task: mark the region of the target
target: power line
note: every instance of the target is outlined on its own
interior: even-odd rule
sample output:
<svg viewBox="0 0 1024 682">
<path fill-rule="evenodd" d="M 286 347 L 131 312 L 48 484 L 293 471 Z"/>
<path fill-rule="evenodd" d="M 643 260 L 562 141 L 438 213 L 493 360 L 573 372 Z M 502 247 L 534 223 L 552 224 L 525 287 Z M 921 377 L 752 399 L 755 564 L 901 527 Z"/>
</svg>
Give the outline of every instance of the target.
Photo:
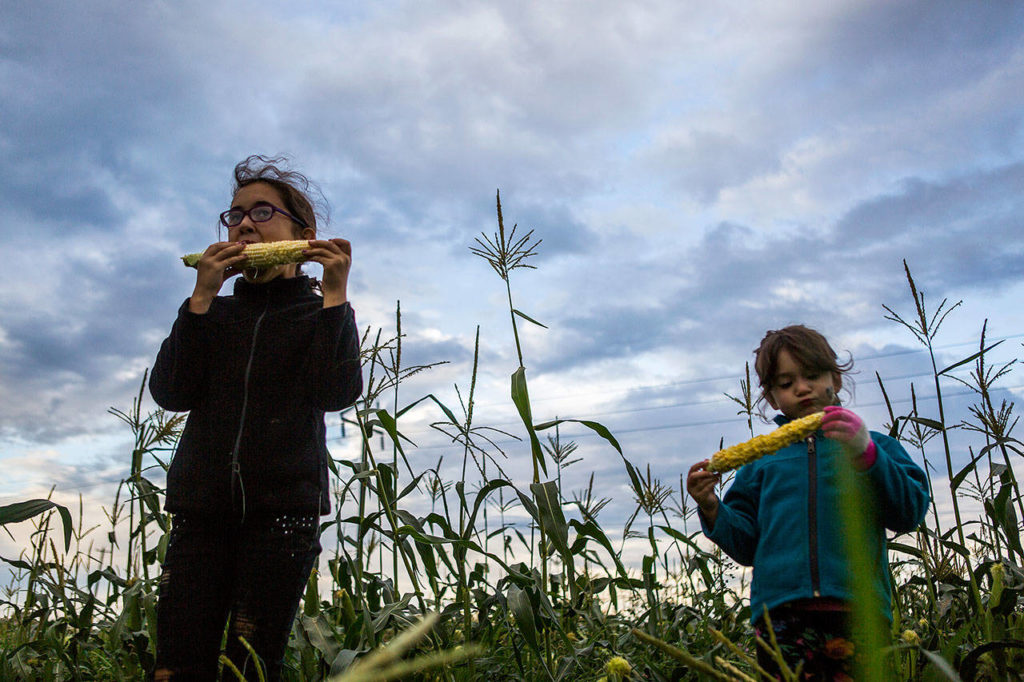
<svg viewBox="0 0 1024 682">
<path fill-rule="evenodd" d="M 593 419 L 660 410 L 715 404 L 728 401 L 727 397 L 721 396 L 714 398 L 691 400 L 667 404 L 626 408 L 587 415 L 586 419 Z M 615 429 L 614 434 L 630 434 L 737 423 L 737 416 L 726 418 L 658 424 L 641 427 Z M 606 395 L 641 392 L 727 380 L 738 381 L 741 377 L 737 374 L 699 377 L 660 384 L 610 391 Z M 927 348 L 922 347 L 862 356 L 858 363 L 867 361 L 927 352 Z M 80 492 L 104 485 L 113 485 L 126 480 L 125 475 L 114 478 L 101 480 L 65 490 L 72 493 Z M 593 393 L 575 393 L 540 398 L 530 401 L 534 404 L 591 395 Z M 883 381 L 895 381 L 932 376 L 930 371 L 918 373 L 883 377 Z M 933 347 L 939 352 L 965 346 L 977 345 L 976 340 Z M 417 446 L 417 450 L 435 450 L 445 448 L 457 447 L 457 442 L 433 445 Z M 1024 338 L 1024 333 L 987 339 L 988 345 L 1002 341 Z M 567 439 L 577 439 L 598 436 L 592 431 L 588 430 L 574 435 L 561 435 Z M 515 420 L 485 425 L 490 427 L 514 426 L 521 423 Z M 854 404 L 861 408 L 882 406 L 885 402 L 880 400 L 875 402 Z M 973 393 L 970 389 L 943 395 L 952 398 Z M 508 407 L 507 403 L 475 405 L 475 410 L 493 406 Z M 513 439 L 495 441 L 495 445 L 509 445 L 519 442 Z M 919 403 L 935 400 L 935 396 L 918 396 Z M 326 439 L 330 443 L 342 442 L 346 437 L 337 436 Z M 910 403 L 909 397 L 889 401 L 893 404 Z M 1015 386 L 1002 389 L 1008 391 L 1021 390 L 1024 386 Z M 431 430 L 421 434 L 433 434 Z"/>
<path fill-rule="evenodd" d="M 736 416 L 726 418 L 659 424 L 630 428 L 621 428 L 609 429 L 615 437 L 624 434 L 628 434 L 650 432 L 726 424 L 737 424 L 744 421 Z M 597 437 L 601 437 L 590 429 L 573 434 L 561 434 L 561 439 L 570 440 Z M 445 448 L 458 447 L 459 443 L 451 443 L 417 446 L 417 451 L 426 450 L 436 450 Z M 943 394 L 944 399 L 976 394 L 974 390 L 968 388 L 959 391 Z M 853 404 L 857 408 L 877 407 L 885 404 L 884 399 L 871 402 Z M 890 404 L 895 405 L 911 403 L 913 398 L 908 397 L 896 399 L 890 399 Z M 937 400 L 936 395 L 917 396 L 918 404 Z M 523 441 L 512 439 L 494 441 L 494 445 L 511 445 Z M 1024 389 L 1024 385 L 1018 385 L 1002 389 L 1009 391 Z M 341 440 L 337 438 L 330 441 Z"/>
<path fill-rule="evenodd" d="M 724 375 L 697 377 L 659 384 L 655 384 L 609 391 L 607 395 L 655 390 L 660 389 L 726 380 L 737 381 L 743 377 L 737 373 Z M 926 347 L 921 347 L 861 356 L 857 361 L 859 365 L 865 361 L 924 353 L 928 351 Z M 536 404 L 556 400 L 593 395 L 589 393 L 564 394 L 557 396 L 531 398 L 531 403 Z M 977 346 L 978 342 L 973 340 L 938 346 L 932 346 L 934 351 L 939 352 L 965 346 Z M 987 338 L 988 345 L 998 342 L 1020 338 L 1024 338 L 1024 332 L 1000 337 Z M 505 403 L 483 403 L 476 406 L 478 408 L 485 408 L 497 405 L 505 405 Z"/>
<path fill-rule="evenodd" d="M 659 405 L 641 406 L 587 414 L 586 419 L 593 419 L 682 407 L 689 407 L 714 404 L 726 402 L 730 399 L 724 395 L 713 398 L 691 400 Z M 630 392 L 654 389 L 670 386 L 677 386 L 717 380 L 724 378 L 738 379 L 736 375 L 729 377 L 714 377 L 698 378 L 666 384 L 645 387 L 638 389 L 630 389 Z M 892 382 L 933 376 L 931 369 L 922 372 L 882 377 L 882 382 Z M 902 351 L 866 356 L 864 360 L 870 360 L 923 352 L 928 349 L 913 349 Z M 516 426 L 521 422 L 512 419 L 507 421 L 490 423 L 486 425 L 496 428 Z M 549 397 L 546 401 L 567 399 L 572 398 L 573 394 Z M 993 340 L 995 342 L 1005 339 L 1023 337 L 1024 333 Z M 863 403 L 859 405 L 865 407 L 879 405 L 883 402 Z M 408 435 L 414 437 L 420 434 L 431 433 L 427 431 L 418 431 Z M 947 345 L 943 348 L 949 348 L 966 345 L 965 343 Z M 713 420 L 707 424 L 724 423 L 730 420 Z M 969 371 L 969 366 L 965 366 L 959 373 Z M 666 427 L 656 426 L 650 430 L 659 430 Z M 486 406 L 478 405 L 474 409 L 479 410 Z M 341 438 L 331 438 L 333 443 Z M 499 403 L 503 407 L 508 407 L 506 403 Z M 696 423 L 692 425 L 703 425 L 705 422 Z M 954 372 L 946 376 L 955 376 Z M 589 394 L 574 394 L 578 395 L 591 395 Z"/>
</svg>

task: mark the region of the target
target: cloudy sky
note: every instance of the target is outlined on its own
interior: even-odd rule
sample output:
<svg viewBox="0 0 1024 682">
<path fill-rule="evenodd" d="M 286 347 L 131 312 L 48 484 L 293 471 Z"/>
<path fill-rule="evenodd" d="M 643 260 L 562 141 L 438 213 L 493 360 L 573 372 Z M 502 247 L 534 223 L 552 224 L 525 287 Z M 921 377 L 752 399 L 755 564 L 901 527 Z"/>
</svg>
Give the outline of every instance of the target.
<svg viewBox="0 0 1024 682">
<path fill-rule="evenodd" d="M 129 465 L 129 436 L 107 407 L 128 408 L 194 278 L 177 258 L 217 240 L 216 215 L 230 205 L 230 169 L 248 154 L 285 155 L 320 186 L 332 214 L 324 234 L 350 238 L 355 252 L 350 294 L 361 326 L 394 333 L 396 303 L 401 302 L 405 363 L 449 361 L 402 386 L 400 405 L 431 392 L 453 408 L 468 388 L 476 327 L 480 326 L 479 422 L 520 434 L 508 396 L 509 376 L 518 366 L 503 283 L 468 247 L 496 230 L 495 191 L 500 189 L 506 224 L 542 240 L 532 264 L 511 276 L 515 306 L 548 329 L 520 323 L 535 418 L 592 418 L 613 429 L 631 461 L 674 487 L 690 463 L 744 434 L 746 426 L 724 393 L 737 394 L 744 365 L 765 330 L 801 321 L 819 329 L 857 362 L 856 392 L 846 399 L 875 426 L 887 419 L 874 375 L 878 372 L 902 414 L 914 382 L 923 414 L 935 416 L 928 357 L 881 306 L 913 314 L 902 261 L 906 259 L 929 307 L 963 300 L 935 339 L 941 366 L 973 353 L 986 318 L 991 339 L 1004 339 L 993 360 L 1016 359 L 1024 336 L 1020 273 L 1024 235 L 1024 8 L 1017 2 L 679 2 L 675 0 L 481 3 L 460 1 L 302 2 L 93 1 L 80 3 L 0 1 L 0 238 L 5 259 L 0 288 L 0 504 L 46 495 L 104 506 Z M 571 489 L 597 471 L 603 494 L 616 499 L 603 518 L 614 527 L 632 511 L 623 468 L 615 452 L 582 429 L 565 426 L 583 460 L 565 472 Z M 416 470 L 461 456 L 428 426 L 442 415 L 425 404 L 404 417 Z M 529 477 L 528 449 L 506 438 L 504 467 L 519 482 Z M 949 380 L 951 422 L 966 416 L 967 388 Z M 1012 401 L 1024 383 L 1012 373 L 1001 384 Z M 338 458 L 354 452 L 350 437 L 330 444 Z"/>
</svg>

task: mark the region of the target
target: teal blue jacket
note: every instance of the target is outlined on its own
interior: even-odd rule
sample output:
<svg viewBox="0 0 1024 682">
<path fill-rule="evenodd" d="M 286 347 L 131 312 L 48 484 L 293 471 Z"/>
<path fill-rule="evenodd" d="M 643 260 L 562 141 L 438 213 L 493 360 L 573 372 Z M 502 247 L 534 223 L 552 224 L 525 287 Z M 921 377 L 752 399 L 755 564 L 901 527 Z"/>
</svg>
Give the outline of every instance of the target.
<svg viewBox="0 0 1024 682">
<path fill-rule="evenodd" d="M 770 609 L 798 599 L 826 597 L 848 600 L 852 598 L 851 569 L 840 516 L 837 457 L 846 457 L 838 442 L 824 437 L 820 430 L 813 436 L 742 467 L 721 501 L 713 528 L 701 513 L 703 533 L 739 564 L 753 567 L 750 602 L 753 622 L 763 617 L 763 607 Z M 886 529 L 898 533 L 914 530 L 923 520 L 930 502 L 926 475 L 895 439 L 876 432 L 869 432 L 878 453 L 872 466 L 855 474 L 867 497 L 862 513 L 867 525 L 868 547 L 860 556 L 871 562 L 868 568 L 885 618 L 891 621 L 891 603 L 886 538 Z M 779 415 L 776 420 L 780 425 L 790 420 Z"/>
</svg>

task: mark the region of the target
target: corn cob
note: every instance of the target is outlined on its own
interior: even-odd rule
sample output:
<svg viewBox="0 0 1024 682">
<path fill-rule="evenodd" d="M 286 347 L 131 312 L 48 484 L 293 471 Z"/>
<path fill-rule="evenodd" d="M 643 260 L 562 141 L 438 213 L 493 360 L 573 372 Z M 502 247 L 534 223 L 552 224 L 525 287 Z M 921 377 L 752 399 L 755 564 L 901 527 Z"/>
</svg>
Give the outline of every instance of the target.
<svg viewBox="0 0 1024 682">
<path fill-rule="evenodd" d="M 718 473 L 738 468 L 763 456 L 774 452 L 810 435 L 820 427 L 825 412 L 818 412 L 791 421 L 768 434 L 759 435 L 747 441 L 719 451 L 712 456 L 706 468 L 710 471 Z"/>
<path fill-rule="evenodd" d="M 303 262 L 308 259 L 301 252 L 309 247 L 309 242 L 305 240 L 285 240 L 247 244 L 243 252 L 247 258 L 243 265 L 244 268 L 263 268 L 286 264 Z M 187 267 L 196 267 L 203 253 L 194 253 L 182 256 L 182 260 Z"/>
</svg>

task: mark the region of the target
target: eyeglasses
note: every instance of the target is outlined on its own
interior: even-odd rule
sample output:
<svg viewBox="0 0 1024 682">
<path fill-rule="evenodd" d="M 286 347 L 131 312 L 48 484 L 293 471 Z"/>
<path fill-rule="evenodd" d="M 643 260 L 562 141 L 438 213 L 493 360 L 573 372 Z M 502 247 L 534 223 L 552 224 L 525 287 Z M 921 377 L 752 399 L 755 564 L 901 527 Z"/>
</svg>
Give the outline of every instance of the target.
<svg viewBox="0 0 1024 682">
<path fill-rule="evenodd" d="M 267 203 L 262 203 L 254 206 L 248 210 L 238 209 L 231 209 L 220 214 L 220 222 L 225 226 L 229 228 L 238 226 L 244 219 L 247 215 L 254 223 L 260 223 L 269 221 L 273 216 L 275 212 L 280 213 L 303 227 L 308 227 L 306 222 L 279 208 Z"/>
</svg>

